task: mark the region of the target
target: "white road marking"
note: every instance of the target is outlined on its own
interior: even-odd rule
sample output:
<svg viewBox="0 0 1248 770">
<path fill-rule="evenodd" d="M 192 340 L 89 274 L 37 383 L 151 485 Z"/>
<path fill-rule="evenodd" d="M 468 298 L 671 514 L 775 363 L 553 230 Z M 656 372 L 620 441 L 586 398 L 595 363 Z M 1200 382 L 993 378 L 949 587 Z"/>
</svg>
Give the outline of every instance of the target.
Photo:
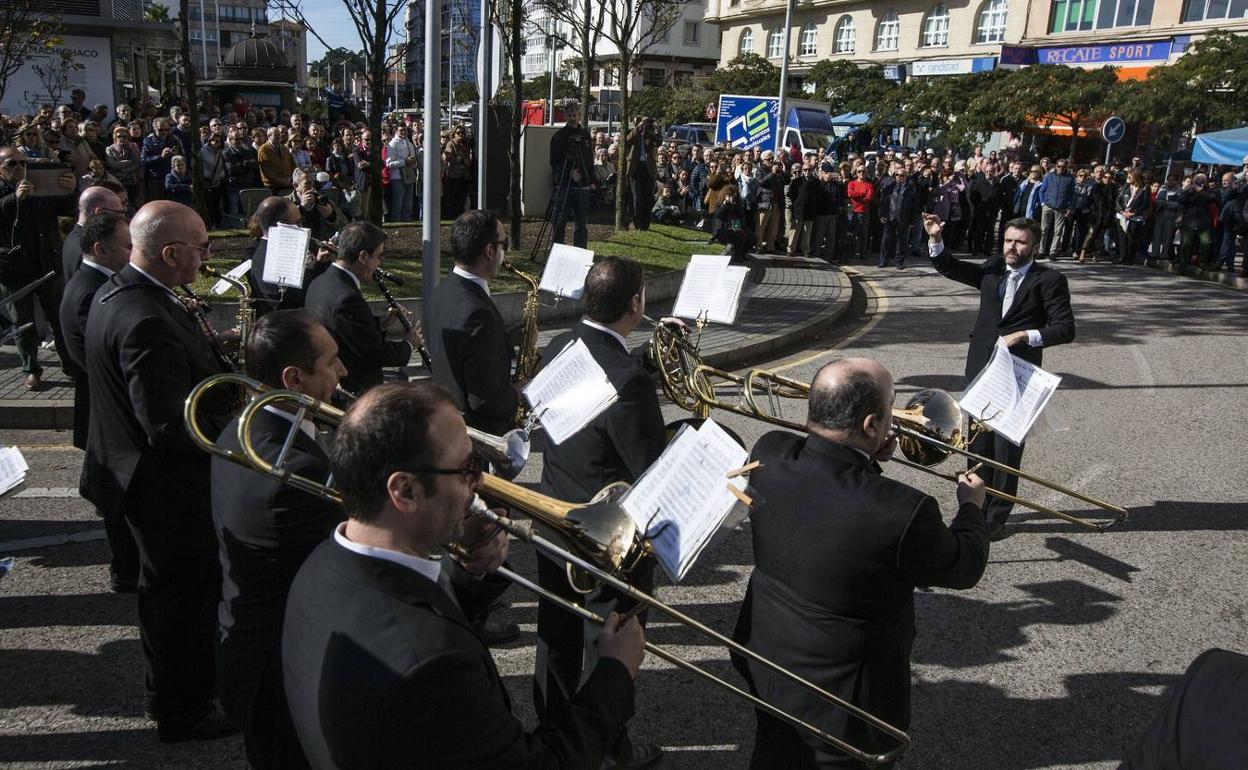
<svg viewBox="0 0 1248 770">
<path fill-rule="evenodd" d="M 14 496 L 16 498 L 52 499 L 63 498 L 77 498 L 80 496 L 77 488 L 59 487 L 47 488 L 33 487 L 29 487 Z"/>
<path fill-rule="evenodd" d="M 36 549 L 47 547 L 100 540 L 106 539 L 105 529 L 91 529 L 79 532 L 19 540 L 0 543 L 0 553 L 9 553 L 17 551 Z"/>
<path fill-rule="evenodd" d="M 1150 389 L 1154 387 L 1156 383 L 1149 363 L 1140 346 L 1136 345 L 1130 347 L 1131 353 L 1139 372 L 1142 385 L 1146 388 Z"/>
</svg>

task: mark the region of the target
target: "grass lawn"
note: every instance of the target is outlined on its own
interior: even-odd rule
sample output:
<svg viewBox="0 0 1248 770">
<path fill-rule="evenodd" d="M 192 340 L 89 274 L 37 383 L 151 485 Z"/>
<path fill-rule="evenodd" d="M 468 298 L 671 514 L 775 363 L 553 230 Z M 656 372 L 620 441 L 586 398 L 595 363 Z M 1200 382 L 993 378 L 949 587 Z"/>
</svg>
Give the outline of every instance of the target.
<svg viewBox="0 0 1248 770">
<path fill-rule="evenodd" d="M 587 247 L 598 256 L 625 256 L 640 262 L 647 274 L 683 269 L 693 253 L 717 253 L 719 248 L 706 245 L 705 233 L 687 228 L 655 224 L 647 231 L 628 231 L 612 234 L 607 226 L 590 226 L 590 236 L 605 236 L 605 240 L 591 240 Z M 383 263 L 385 269 L 403 278 L 405 285 L 392 289 L 395 296 L 407 297 L 420 296 L 422 280 L 420 253 L 421 244 L 420 227 L 387 228 L 389 238 Z M 228 237 L 215 240 L 209 265 L 223 273 L 237 265 L 242 259 L 242 250 L 250 240 L 245 237 Z M 542 266 L 529 259 L 531 247 L 508 252 L 508 259 L 519 269 L 540 280 Z M 492 290 L 499 292 L 521 291 L 526 285 L 505 270 L 491 285 Z M 454 262 L 446 249 L 450 228 L 443 228 L 443 255 L 441 268 L 444 276 L 451 268 Z M 527 221 L 523 228 L 522 245 L 536 238 L 541 223 Z M 200 276 L 193 286 L 195 292 L 206 294 L 214 281 Z M 374 287 L 365 285 L 364 292 L 366 299 L 382 299 Z M 235 298 L 232 291 L 226 298 Z"/>
</svg>

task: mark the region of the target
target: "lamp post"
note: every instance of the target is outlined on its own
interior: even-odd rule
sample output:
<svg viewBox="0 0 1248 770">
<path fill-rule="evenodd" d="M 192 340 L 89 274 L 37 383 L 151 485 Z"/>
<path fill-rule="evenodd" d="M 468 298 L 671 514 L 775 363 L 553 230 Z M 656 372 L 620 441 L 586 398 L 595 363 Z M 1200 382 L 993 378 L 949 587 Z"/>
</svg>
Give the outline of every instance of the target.
<svg viewBox="0 0 1248 770">
<path fill-rule="evenodd" d="M 424 137 L 422 188 L 422 296 L 424 307 L 428 307 L 440 274 L 440 222 L 441 168 L 440 143 L 441 103 L 440 99 L 441 79 L 441 67 L 431 54 L 432 43 L 440 48 L 441 30 L 441 0 L 425 0 L 425 12 Z"/>
<path fill-rule="evenodd" d="M 475 130 L 477 142 L 478 179 L 477 204 L 479 208 L 487 208 L 487 175 L 489 150 L 488 135 L 488 128 L 490 116 L 489 105 L 493 90 L 493 28 L 489 13 L 489 3 L 485 0 L 481 0 L 479 23 L 480 70 L 477 78 L 478 90 L 478 113 Z"/>
<path fill-rule="evenodd" d="M 786 121 L 788 72 L 791 41 L 792 19 L 795 4 L 795 0 L 787 0 L 783 36 L 784 34 L 778 105 L 779 113 L 777 117 L 778 123 L 776 131 L 776 145 L 774 149 L 778 154 L 783 146 L 784 138 L 784 129 Z"/>
</svg>

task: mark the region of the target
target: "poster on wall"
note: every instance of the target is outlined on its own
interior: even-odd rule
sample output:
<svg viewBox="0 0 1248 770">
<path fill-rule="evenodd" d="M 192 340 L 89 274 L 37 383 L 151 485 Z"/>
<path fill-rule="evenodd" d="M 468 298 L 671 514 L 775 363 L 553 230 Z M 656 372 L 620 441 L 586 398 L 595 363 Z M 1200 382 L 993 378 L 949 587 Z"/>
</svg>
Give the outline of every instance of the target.
<svg viewBox="0 0 1248 770">
<path fill-rule="evenodd" d="M 55 70 L 61 65 L 61 49 L 68 49 L 72 55 L 72 62 L 82 67 L 66 72 L 67 84 L 58 103 L 69 103 L 72 90 L 79 87 L 86 92 L 86 106 L 102 103 L 112 106 L 114 101 L 113 65 L 109 38 L 65 35 L 62 44 L 52 51 L 31 56 L 9 79 L 0 107 L 0 112 L 7 114 L 27 114 L 35 112 L 40 104 L 53 104 L 46 81 L 55 77 Z"/>
</svg>

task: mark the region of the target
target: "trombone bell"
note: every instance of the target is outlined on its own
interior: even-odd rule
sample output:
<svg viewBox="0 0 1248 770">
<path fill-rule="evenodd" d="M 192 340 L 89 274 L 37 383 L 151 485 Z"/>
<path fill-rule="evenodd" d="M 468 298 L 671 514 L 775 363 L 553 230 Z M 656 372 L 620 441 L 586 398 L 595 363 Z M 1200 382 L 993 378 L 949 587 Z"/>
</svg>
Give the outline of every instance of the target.
<svg viewBox="0 0 1248 770">
<path fill-rule="evenodd" d="M 941 446 L 931 441 L 924 441 L 903 430 L 898 437 L 898 444 L 904 455 L 912 461 L 925 466 L 934 466 L 946 460 L 954 450 L 965 446 L 962 429 L 962 410 L 950 394 L 943 390 L 929 389 L 918 392 L 908 400 L 904 408 L 892 410 L 894 421 L 905 428 L 928 437 L 946 446 Z"/>
</svg>

